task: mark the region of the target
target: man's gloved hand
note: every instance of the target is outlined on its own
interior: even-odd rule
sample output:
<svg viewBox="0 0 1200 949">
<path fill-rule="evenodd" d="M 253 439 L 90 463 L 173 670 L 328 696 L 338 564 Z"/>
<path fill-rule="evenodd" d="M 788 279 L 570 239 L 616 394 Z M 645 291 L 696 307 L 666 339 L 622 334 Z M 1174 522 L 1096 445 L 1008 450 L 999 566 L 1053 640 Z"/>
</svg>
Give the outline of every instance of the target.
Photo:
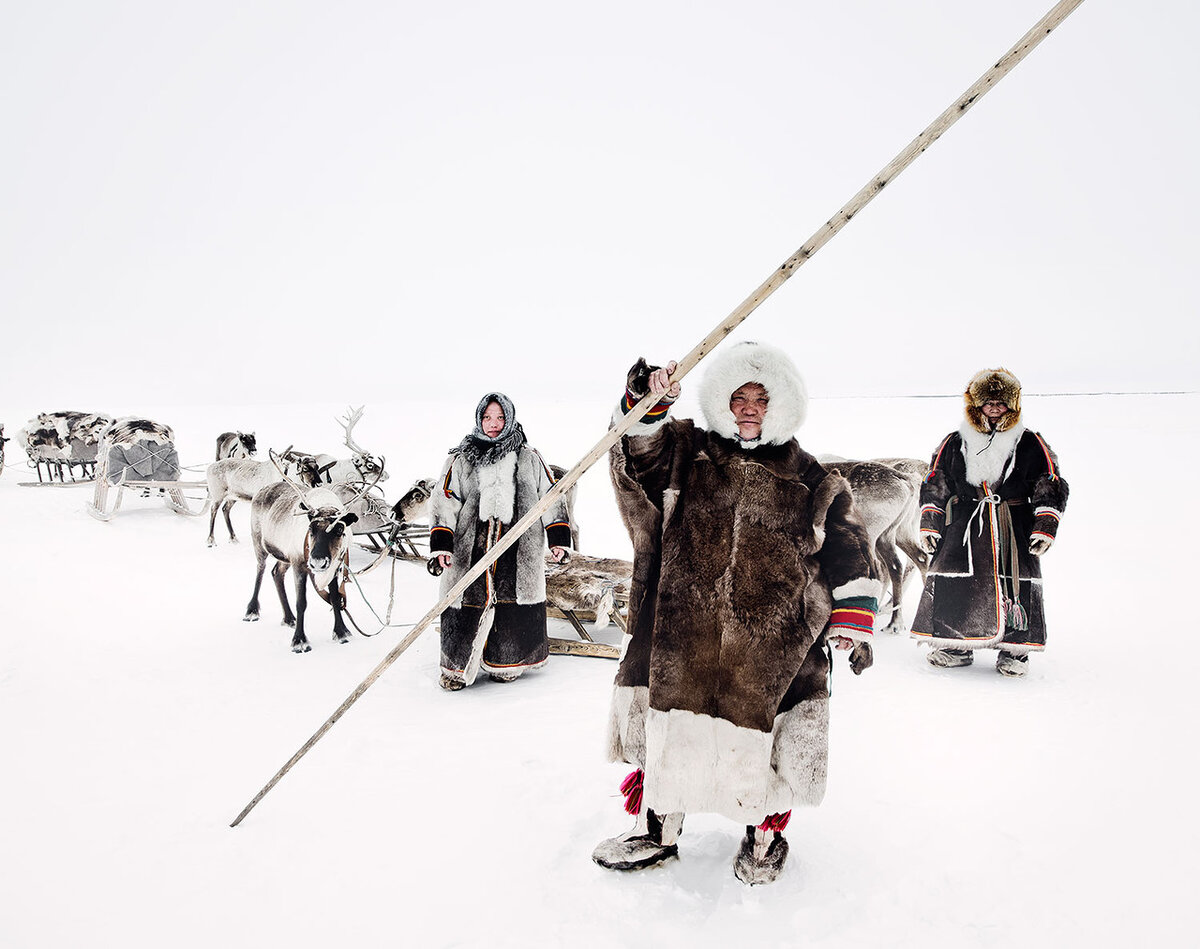
<svg viewBox="0 0 1200 949">
<path fill-rule="evenodd" d="M 1039 535 L 1031 538 L 1029 546 L 1029 552 L 1036 556 L 1041 556 L 1050 548 L 1054 539 L 1047 536 Z"/>
<path fill-rule="evenodd" d="M 866 669 L 870 668 L 873 664 L 873 651 L 870 642 L 858 642 L 852 650 L 849 656 L 849 663 L 851 668 L 855 675 L 859 675 Z"/>
<path fill-rule="evenodd" d="M 628 393 L 639 400 L 650 392 L 649 380 L 651 373 L 660 367 L 648 365 L 642 356 L 637 361 L 629 370 L 626 384 Z"/>
<path fill-rule="evenodd" d="M 939 544 L 941 535 L 938 533 L 922 532 L 920 539 L 920 544 L 923 551 L 930 555 L 934 554 Z"/>
</svg>

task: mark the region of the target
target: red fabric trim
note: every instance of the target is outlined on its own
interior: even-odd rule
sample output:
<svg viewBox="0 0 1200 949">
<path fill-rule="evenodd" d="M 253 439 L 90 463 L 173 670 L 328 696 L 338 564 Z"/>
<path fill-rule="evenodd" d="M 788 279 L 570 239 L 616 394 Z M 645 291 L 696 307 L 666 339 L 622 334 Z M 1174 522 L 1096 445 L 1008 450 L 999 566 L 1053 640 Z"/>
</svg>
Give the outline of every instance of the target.
<svg viewBox="0 0 1200 949">
<path fill-rule="evenodd" d="M 620 791 L 626 798 L 624 807 L 627 813 L 634 815 L 640 814 L 642 804 L 644 773 L 641 769 L 637 769 L 625 777 L 620 787 Z"/>
</svg>

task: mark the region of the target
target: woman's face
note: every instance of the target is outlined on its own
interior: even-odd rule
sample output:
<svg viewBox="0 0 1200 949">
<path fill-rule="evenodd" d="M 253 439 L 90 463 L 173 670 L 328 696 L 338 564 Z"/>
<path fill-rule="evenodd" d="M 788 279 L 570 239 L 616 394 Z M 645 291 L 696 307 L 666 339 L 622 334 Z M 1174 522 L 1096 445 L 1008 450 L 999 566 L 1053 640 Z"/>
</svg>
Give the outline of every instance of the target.
<svg viewBox="0 0 1200 949">
<path fill-rule="evenodd" d="M 484 433 L 490 438 L 495 438 L 503 429 L 506 421 L 502 408 L 498 403 L 493 401 L 488 404 L 483 414 L 481 426 Z"/>
</svg>

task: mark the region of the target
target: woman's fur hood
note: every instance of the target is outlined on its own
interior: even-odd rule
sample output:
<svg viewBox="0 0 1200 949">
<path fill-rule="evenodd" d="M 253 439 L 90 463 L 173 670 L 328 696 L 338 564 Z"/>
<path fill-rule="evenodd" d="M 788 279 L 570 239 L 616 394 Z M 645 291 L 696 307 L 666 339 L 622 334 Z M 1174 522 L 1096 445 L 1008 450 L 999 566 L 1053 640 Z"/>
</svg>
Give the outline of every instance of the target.
<svg viewBox="0 0 1200 949">
<path fill-rule="evenodd" d="M 746 449 L 762 445 L 783 444 L 790 440 L 805 420 L 808 400 L 804 382 L 792 361 L 780 350 L 765 344 L 748 341 L 735 344 L 714 359 L 699 385 L 699 399 L 701 410 L 710 431 L 734 441 Z M 749 382 L 759 383 L 768 391 L 769 403 L 763 422 L 761 437 L 749 443 L 741 439 L 729 403 L 732 393 Z"/>
<path fill-rule="evenodd" d="M 995 431 L 1005 432 L 1017 426 L 1021 417 L 1021 383 L 1007 368 L 983 369 L 972 377 L 964 393 L 965 412 L 967 421 L 973 430 L 986 434 L 991 433 L 991 426 L 982 411 L 983 404 L 992 400 L 1003 401 L 1010 410 L 999 421 Z"/>
</svg>

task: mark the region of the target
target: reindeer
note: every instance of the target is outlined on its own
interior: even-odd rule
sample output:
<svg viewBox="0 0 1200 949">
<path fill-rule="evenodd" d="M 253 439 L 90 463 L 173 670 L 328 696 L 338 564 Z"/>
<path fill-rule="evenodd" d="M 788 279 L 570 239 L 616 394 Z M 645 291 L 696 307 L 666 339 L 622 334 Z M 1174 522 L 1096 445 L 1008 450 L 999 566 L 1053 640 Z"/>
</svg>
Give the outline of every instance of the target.
<svg viewBox="0 0 1200 949">
<path fill-rule="evenodd" d="M 222 509 L 231 542 L 238 542 L 231 520 L 230 510 L 238 500 L 252 500 L 259 491 L 269 485 L 282 480 L 284 476 L 272 462 L 264 462 L 251 459 L 223 458 L 209 465 L 206 471 L 206 476 L 210 501 L 210 529 L 207 541 L 209 548 L 216 545 L 214 534 L 218 508 Z M 314 487 L 320 483 L 315 460 L 310 457 L 297 462 L 294 473 L 305 486 Z"/>
<path fill-rule="evenodd" d="M 3 435 L 4 427 L 2 423 L 0 423 L 0 472 L 2 472 L 4 467 L 4 444 L 11 439 L 9 439 Z"/>
<path fill-rule="evenodd" d="M 257 571 L 252 596 L 247 606 L 244 621 L 253 622 L 259 619 L 259 594 L 268 556 L 275 559 L 272 575 L 283 609 L 283 624 L 295 628 L 291 649 L 298 654 L 312 650 L 304 631 L 304 617 L 307 600 L 307 584 L 310 577 L 317 592 L 332 605 L 334 614 L 333 637 L 339 644 L 348 642 L 351 634 L 343 619 L 344 597 L 341 588 L 353 538 L 352 526 L 358 519 L 332 490 L 324 487 L 303 488 L 287 477 L 264 488 L 252 500 L 251 531 L 257 563 Z M 283 580 L 290 567 L 293 571 L 296 591 L 296 613 L 292 614 Z M 272 452 L 272 463 L 278 465 L 278 458 Z"/>
<path fill-rule="evenodd" d="M 218 436 L 216 444 L 216 460 L 231 459 L 253 459 L 256 455 L 256 437 L 254 433 L 226 432 Z"/>
<path fill-rule="evenodd" d="M 923 581 L 929 560 L 919 544 L 919 501 L 920 483 L 928 466 L 915 459 L 851 460 L 821 456 L 821 463 L 828 470 L 842 475 L 850 483 L 856 506 L 865 525 L 878 574 L 886 574 L 892 602 L 890 619 L 884 628 L 885 632 L 900 633 L 904 628 L 901 604 L 903 586 L 913 566 L 919 570 Z M 903 564 L 899 555 L 901 551 L 912 564 Z"/>
</svg>

